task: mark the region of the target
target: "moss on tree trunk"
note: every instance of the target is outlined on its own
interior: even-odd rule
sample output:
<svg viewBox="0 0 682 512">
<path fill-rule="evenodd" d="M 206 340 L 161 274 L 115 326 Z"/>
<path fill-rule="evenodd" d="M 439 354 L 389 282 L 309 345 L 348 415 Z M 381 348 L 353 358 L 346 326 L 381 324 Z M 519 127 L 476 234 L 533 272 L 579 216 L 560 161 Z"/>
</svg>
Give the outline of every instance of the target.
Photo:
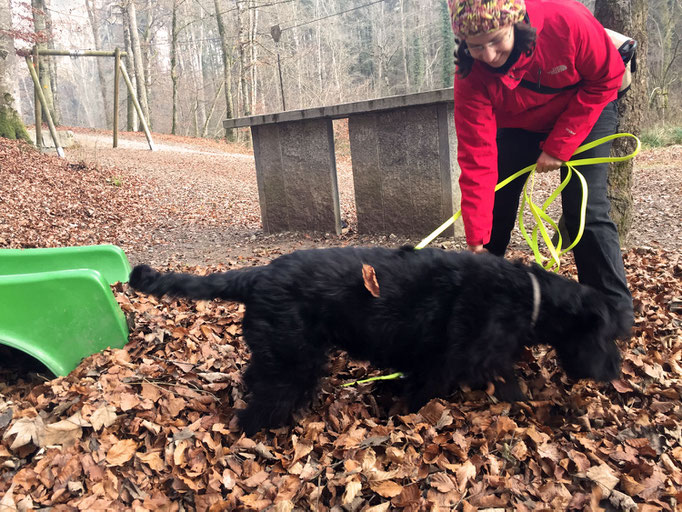
<svg viewBox="0 0 682 512">
<path fill-rule="evenodd" d="M 23 122 L 14 109 L 6 106 L 0 106 L 0 137 L 11 139 L 20 139 L 32 144 L 32 141 L 27 131 Z"/>
</svg>

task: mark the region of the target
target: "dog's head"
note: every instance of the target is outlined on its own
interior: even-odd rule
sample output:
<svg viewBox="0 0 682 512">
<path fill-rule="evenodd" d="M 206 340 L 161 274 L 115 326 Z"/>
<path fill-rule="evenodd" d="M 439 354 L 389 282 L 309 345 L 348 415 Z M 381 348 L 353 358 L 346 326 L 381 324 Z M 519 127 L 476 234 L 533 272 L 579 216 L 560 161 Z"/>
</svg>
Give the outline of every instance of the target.
<svg viewBox="0 0 682 512">
<path fill-rule="evenodd" d="M 573 296 L 570 303 L 565 305 L 564 318 L 559 323 L 563 324 L 562 333 L 553 343 L 561 363 L 568 376 L 574 379 L 588 378 L 598 381 L 606 382 L 616 379 L 620 376 L 621 356 L 615 341 L 629 334 L 632 323 L 631 312 L 618 307 L 613 301 L 600 292 L 587 286 L 577 285 L 581 288 Z"/>
</svg>

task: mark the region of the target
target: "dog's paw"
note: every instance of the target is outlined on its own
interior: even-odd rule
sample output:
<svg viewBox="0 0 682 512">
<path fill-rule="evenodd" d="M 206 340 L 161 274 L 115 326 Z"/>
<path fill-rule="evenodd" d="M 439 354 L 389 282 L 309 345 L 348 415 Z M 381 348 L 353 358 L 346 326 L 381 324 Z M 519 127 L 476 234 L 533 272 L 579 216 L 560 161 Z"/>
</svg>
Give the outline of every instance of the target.
<svg viewBox="0 0 682 512">
<path fill-rule="evenodd" d="M 259 418 L 247 409 L 237 411 L 238 422 L 239 426 L 247 437 L 251 437 L 261 430 L 264 427 Z"/>
<path fill-rule="evenodd" d="M 147 265 L 138 265 L 133 268 L 130 274 L 128 283 L 133 289 L 145 292 L 154 281 L 159 273 Z"/>
<path fill-rule="evenodd" d="M 500 380 L 495 382 L 495 395 L 500 401 L 512 403 L 517 402 L 524 402 L 528 401 L 528 397 L 523 392 L 520 388 L 517 380 L 514 378 L 504 381 Z"/>
</svg>

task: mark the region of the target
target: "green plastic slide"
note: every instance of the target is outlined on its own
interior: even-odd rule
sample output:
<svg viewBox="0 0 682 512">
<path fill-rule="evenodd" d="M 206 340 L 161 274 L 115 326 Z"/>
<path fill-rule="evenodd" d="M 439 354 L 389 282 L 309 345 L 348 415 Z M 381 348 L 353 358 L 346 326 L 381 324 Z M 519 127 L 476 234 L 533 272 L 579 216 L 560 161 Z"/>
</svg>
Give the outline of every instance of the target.
<svg viewBox="0 0 682 512">
<path fill-rule="evenodd" d="M 97 270 L 110 285 L 116 282 L 127 282 L 131 267 L 123 250 L 116 245 L 94 245 L 92 246 L 48 248 L 24 249 L 0 249 L 0 275 L 27 274 L 31 273 L 84 268 Z"/>
<path fill-rule="evenodd" d="M 129 340 L 126 320 L 110 288 L 110 283 L 128 280 L 130 265 L 124 253 L 117 246 L 93 246 L 48 249 L 0 250 L 0 343 L 22 351 L 39 360 L 56 375 L 63 376 L 71 372 L 83 358 L 110 347 L 122 348 Z"/>
</svg>

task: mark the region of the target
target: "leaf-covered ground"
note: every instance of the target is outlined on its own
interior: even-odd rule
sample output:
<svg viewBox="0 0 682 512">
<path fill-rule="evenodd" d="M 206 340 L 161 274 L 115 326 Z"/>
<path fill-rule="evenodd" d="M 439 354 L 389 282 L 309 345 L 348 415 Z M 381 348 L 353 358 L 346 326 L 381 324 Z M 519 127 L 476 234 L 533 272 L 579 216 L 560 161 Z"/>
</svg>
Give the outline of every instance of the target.
<svg viewBox="0 0 682 512">
<path fill-rule="evenodd" d="M 681 233 L 682 147 L 645 152 L 638 161 L 635 182 L 636 219 L 632 246 L 625 253 L 626 270 L 637 308 L 634 335 L 621 344 L 624 358 L 622 379 L 606 385 L 569 381 L 558 367 L 553 352 L 543 349 L 528 351 L 517 369 L 532 401 L 522 404 L 499 403 L 486 392 L 463 389 L 446 400 L 434 400 L 417 413 L 408 414 L 396 393 L 399 381 L 342 388 L 343 383 L 385 371 L 334 353 L 316 401 L 298 415 L 293 426 L 246 438 L 236 429 L 234 410 L 243 407 L 241 373 L 249 357 L 241 336 L 242 306 L 233 303 L 155 299 L 130 292 L 126 285 L 116 285 L 113 292 L 132 324 L 129 345 L 91 356 L 67 377 L 48 380 L 27 362 L 8 354 L 0 378 L 0 509 L 111 510 L 324 510 L 347 511 L 423 510 L 678 510 L 682 501 L 682 245 Z M 258 207 L 253 164 L 242 147 L 166 137 L 156 142 L 185 147 L 183 152 L 83 147 L 69 151 L 69 162 L 37 154 L 24 145 L 0 140 L 0 248 L 116 243 L 124 248 L 132 261 L 200 273 L 262 263 L 299 247 L 362 244 L 398 245 L 408 239 L 355 236 L 349 161 L 338 159 L 344 216 L 350 227 L 342 237 L 292 235 L 266 236 L 258 231 Z M 510 256 L 528 257 L 518 244 Z M 575 273 L 569 258 L 563 272 Z M 454 242 L 438 242 L 448 248 L 458 247 Z"/>
</svg>

